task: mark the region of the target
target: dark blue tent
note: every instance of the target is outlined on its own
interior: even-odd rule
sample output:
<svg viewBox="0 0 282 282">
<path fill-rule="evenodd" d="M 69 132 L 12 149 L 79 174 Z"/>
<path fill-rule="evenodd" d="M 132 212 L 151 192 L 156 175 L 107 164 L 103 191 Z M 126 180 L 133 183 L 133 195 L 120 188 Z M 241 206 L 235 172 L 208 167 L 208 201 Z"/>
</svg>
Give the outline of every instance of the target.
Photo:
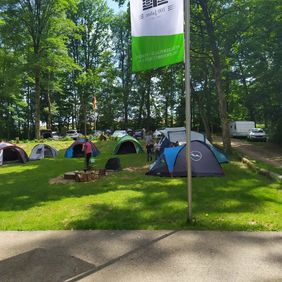
<svg viewBox="0 0 282 282">
<path fill-rule="evenodd" d="M 163 153 L 150 167 L 149 172 L 147 172 L 148 175 L 167 176 L 174 176 L 174 177 L 187 175 L 186 156 L 186 145 L 176 146 L 178 147 L 165 148 Z M 191 150 L 190 154 L 191 158 L 192 176 L 223 176 L 224 173 L 221 167 L 214 154 L 211 150 L 209 146 L 205 143 L 201 141 L 196 140 L 191 142 Z"/>
<path fill-rule="evenodd" d="M 161 154 L 162 153 L 163 153 L 165 148 L 167 148 L 172 144 L 177 142 L 181 145 L 182 145 L 187 142 L 186 141 L 186 129 L 183 127 L 179 127 L 175 128 L 167 128 L 161 131 L 163 135 L 163 136 L 159 142 L 158 146 Z M 229 161 L 226 155 L 221 150 L 216 147 L 208 140 L 204 134 L 198 132 L 192 131 L 191 132 L 191 141 L 192 141 L 196 140 L 201 141 L 207 144 L 213 152 L 219 163 L 228 163 Z"/>
</svg>

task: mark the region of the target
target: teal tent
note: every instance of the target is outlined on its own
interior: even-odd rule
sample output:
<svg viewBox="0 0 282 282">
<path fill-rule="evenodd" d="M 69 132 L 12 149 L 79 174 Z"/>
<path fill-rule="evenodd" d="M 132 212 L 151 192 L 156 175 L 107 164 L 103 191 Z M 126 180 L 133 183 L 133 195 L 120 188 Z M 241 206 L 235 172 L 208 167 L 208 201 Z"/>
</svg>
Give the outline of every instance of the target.
<svg viewBox="0 0 282 282">
<path fill-rule="evenodd" d="M 114 154 L 119 154 L 142 153 L 143 151 L 142 147 L 139 141 L 132 137 L 132 136 L 127 135 L 119 139 L 116 145 L 114 150 Z"/>
</svg>

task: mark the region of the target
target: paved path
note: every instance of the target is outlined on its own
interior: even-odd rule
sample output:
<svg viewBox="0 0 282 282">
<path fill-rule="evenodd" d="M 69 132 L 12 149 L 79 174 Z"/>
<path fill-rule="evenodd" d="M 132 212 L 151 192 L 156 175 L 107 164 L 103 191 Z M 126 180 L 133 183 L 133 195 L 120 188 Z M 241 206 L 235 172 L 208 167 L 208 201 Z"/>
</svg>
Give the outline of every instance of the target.
<svg viewBox="0 0 282 282">
<path fill-rule="evenodd" d="M 103 281 L 128 282 L 151 281 L 155 282 L 178 281 L 282 281 L 282 232 L 219 232 L 197 231 L 55 231 L 13 232 L 0 232 L 0 281 L 41 281 Z"/>
<path fill-rule="evenodd" d="M 242 139 L 237 139 L 233 138 L 231 143 L 233 148 L 246 155 L 250 158 L 267 163 L 273 166 L 278 168 L 282 168 L 282 154 L 277 145 L 266 143 L 262 144 L 265 146 L 256 146 L 255 144 Z"/>
</svg>

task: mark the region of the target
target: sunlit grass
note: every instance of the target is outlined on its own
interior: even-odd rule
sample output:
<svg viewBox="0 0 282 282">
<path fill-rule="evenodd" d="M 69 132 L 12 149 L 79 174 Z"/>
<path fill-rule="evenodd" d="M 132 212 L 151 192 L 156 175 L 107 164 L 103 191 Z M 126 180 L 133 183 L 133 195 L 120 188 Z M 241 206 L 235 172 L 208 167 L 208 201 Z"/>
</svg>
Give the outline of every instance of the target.
<svg viewBox="0 0 282 282">
<path fill-rule="evenodd" d="M 122 166 L 125 170 L 111 174 L 91 183 L 49 184 L 50 179 L 62 175 L 67 171 L 81 170 L 84 164 L 82 159 L 64 159 L 64 150 L 70 145 L 70 141 L 49 141 L 51 145 L 60 150 L 59 156 L 54 159 L 47 159 L 21 164 L 7 165 L 0 168 L 0 230 L 37 230 L 80 229 L 199 229 L 222 230 L 282 230 L 282 190 L 279 184 L 271 181 L 247 169 L 245 165 L 235 160 L 223 166 L 225 177 L 215 177 L 193 178 L 193 208 L 194 224 L 187 224 L 187 190 L 185 178 L 165 178 L 146 176 L 146 154 L 120 156 Z M 97 145 L 102 154 L 96 158 L 95 168 L 103 168 L 108 158 L 112 157 L 115 141 L 98 142 Z M 35 143 L 20 144 L 29 153 Z"/>
</svg>

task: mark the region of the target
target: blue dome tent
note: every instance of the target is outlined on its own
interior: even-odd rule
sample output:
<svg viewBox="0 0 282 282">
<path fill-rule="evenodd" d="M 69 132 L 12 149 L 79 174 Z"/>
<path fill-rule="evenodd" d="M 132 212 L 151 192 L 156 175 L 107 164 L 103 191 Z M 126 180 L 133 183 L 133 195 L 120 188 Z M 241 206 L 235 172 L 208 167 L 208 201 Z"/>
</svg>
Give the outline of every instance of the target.
<svg viewBox="0 0 282 282">
<path fill-rule="evenodd" d="M 179 177 L 187 175 L 186 156 L 186 145 L 176 146 L 178 147 L 165 148 L 163 153 L 159 157 L 150 167 L 148 172 L 146 173 L 147 175 L 166 176 Z M 210 148 L 207 144 L 201 141 L 196 140 L 191 142 L 191 150 L 190 154 L 191 158 L 192 176 L 223 176 L 224 173 L 221 167 L 214 154 Z"/>
<path fill-rule="evenodd" d="M 65 157 L 68 158 L 80 157 L 84 157 L 84 153 L 82 150 L 84 142 L 85 144 L 85 139 L 83 138 L 81 138 L 72 143 L 70 147 L 68 147 L 65 153 Z M 93 142 L 89 141 L 91 143 L 92 149 L 92 156 L 95 157 L 99 155 L 100 153 L 100 152 L 96 146 Z"/>
<path fill-rule="evenodd" d="M 177 127 L 173 128 L 166 128 L 163 130 L 161 130 L 163 136 L 159 142 L 160 153 L 163 153 L 164 149 L 169 147 L 171 143 L 175 143 L 177 142 L 181 145 L 182 145 L 186 143 L 186 131 L 185 127 Z M 191 132 L 191 141 L 192 141 L 196 140 L 201 141 L 207 144 L 213 152 L 220 164 L 221 163 L 228 163 L 229 161 L 226 155 L 221 150 L 216 147 L 208 140 L 204 134 L 198 132 L 192 131 Z"/>
</svg>

